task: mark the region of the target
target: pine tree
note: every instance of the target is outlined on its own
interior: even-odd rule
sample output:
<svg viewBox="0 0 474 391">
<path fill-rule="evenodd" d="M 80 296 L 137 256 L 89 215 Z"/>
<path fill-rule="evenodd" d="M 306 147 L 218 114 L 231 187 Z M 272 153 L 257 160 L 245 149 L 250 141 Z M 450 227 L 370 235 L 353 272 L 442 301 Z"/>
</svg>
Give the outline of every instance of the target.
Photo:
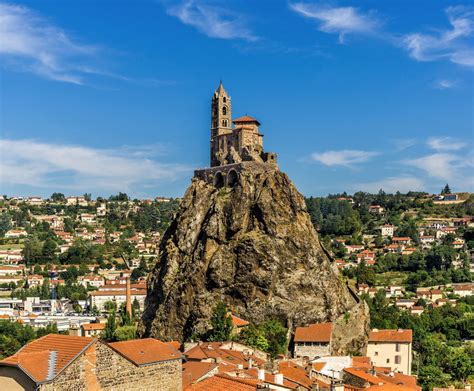
<svg viewBox="0 0 474 391">
<path fill-rule="evenodd" d="M 449 186 L 449 184 L 446 184 L 444 188 L 442 189 L 441 194 L 451 194 L 451 190 Z"/>
<path fill-rule="evenodd" d="M 109 342 L 114 340 L 115 338 L 116 324 L 116 315 L 115 310 L 111 310 L 108 317 L 106 327 L 104 331 L 104 339 Z"/>
</svg>

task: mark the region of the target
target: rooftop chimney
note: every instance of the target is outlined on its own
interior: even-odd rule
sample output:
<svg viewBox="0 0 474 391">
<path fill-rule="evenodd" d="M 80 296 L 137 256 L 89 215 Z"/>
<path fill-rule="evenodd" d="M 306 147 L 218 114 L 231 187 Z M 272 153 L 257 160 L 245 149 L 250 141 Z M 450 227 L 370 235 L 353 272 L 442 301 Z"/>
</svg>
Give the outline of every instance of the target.
<svg viewBox="0 0 474 391">
<path fill-rule="evenodd" d="M 131 290 L 130 277 L 127 277 L 126 280 L 126 311 L 129 316 L 130 319 L 132 319 L 132 309 L 131 294 Z"/>
<path fill-rule="evenodd" d="M 274 375 L 274 382 L 277 384 L 282 385 L 283 383 L 283 375 L 282 373 L 278 373 Z"/>
</svg>

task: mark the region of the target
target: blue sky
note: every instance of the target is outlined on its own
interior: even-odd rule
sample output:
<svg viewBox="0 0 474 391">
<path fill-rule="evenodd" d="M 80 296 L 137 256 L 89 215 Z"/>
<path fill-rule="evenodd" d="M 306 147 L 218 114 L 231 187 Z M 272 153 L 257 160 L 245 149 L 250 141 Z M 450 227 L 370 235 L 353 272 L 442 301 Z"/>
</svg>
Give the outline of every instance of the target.
<svg viewBox="0 0 474 391">
<path fill-rule="evenodd" d="M 188 185 L 194 168 L 208 165 L 210 98 L 221 78 L 232 97 L 234 117 L 247 113 L 261 120 L 266 150 L 278 152 L 280 165 L 304 195 L 324 195 L 335 192 L 417 190 L 437 192 L 447 181 L 455 191 L 474 191 L 473 131 L 474 9 L 468 2 L 427 1 L 282 1 L 276 0 L 246 1 L 193 0 L 177 1 L 62 1 L 30 1 L 0 2 L 0 137 L 0 193 L 12 195 L 49 195 L 56 190 L 68 194 L 91 193 L 104 196 L 124 191 L 135 197 L 181 196 Z"/>
</svg>

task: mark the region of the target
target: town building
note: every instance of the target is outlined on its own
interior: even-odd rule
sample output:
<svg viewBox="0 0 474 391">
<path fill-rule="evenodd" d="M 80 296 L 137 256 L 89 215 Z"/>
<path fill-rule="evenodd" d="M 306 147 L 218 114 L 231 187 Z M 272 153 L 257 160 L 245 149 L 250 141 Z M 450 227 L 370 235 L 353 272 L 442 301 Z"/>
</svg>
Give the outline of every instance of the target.
<svg viewBox="0 0 474 391">
<path fill-rule="evenodd" d="M 331 350 L 330 347 L 333 328 L 333 324 L 329 322 L 327 323 L 320 323 L 314 324 L 304 327 L 297 327 L 295 331 L 294 342 L 294 357 L 308 357 L 311 359 L 318 357 L 330 355 Z"/>
<path fill-rule="evenodd" d="M 395 227 L 393 225 L 389 224 L 386 224 L 381 227 L 381 235 L 384 237 L 391 237 L 394 235 L 394 231 Z"/>
<path fill-rule="evenodd" d="M 370 332 L 367 350 L 367 354 L 375 366 L 392 368 L 391 369 L 396 372 L 400 372 L 407 375 L 411 375 L 412 353 L 412 330 L 382 330 L 374 329 Z"/>
<path fill-rule="evenodd" d="M 100 290 L 93 291 L 89 293 L 88 302 L 89 308 L 97 308 L 98 311 L 105 312 L 105 303 L 111 301 L 116 303 L 118 307 L 122 304 L 126 302 L 126 288 L 117 286 L 117 289 L 105 290 L 104 291 Z M 146 296 L 146 290 L 131 290 L 131 299 L 133 303 L 136 299 L 139 304 L 141 310 L 143 310 Z"/>
<path fill-rule="evenodd" d="M 23 390 L 37 390 L 41 391 L 58 390 L 120 390 L 137 389 L 137 383 L 140 390 L 151 390 L 174 391 L 182 389 L 182 354 L 168 344 L 151 338 L 106 344 L 94 338 L 49 334 L 27 344 L 12 356 L 0 361 L 0 389 L 12 391 Z"/>
</svg>

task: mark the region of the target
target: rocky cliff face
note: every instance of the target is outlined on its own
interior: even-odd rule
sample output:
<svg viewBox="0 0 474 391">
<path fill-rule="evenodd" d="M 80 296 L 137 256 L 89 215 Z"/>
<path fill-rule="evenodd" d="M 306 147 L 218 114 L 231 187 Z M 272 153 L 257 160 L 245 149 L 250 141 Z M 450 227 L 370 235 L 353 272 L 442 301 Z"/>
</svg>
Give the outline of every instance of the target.
<svg viewBox="0 0 474 391">
<path fill-rule="evenodd" d="M 285 174 L 276 170 L 244 170 L 240 173 L 238 183 L 231 187 L 217 188 L 203 180 L 194 178 L 183 199 L 175 219 L 163 237 L 158 262 L 149 280 L 148 295 L 142 321 L 142 333 L 166 340 L 174 339 L 183 340 L 208 329 L 210 316 L 217 302 L 224 301 L 236 315 L 255 323 L 270 319 L 279 319 L 291 328 L 313 322 L 343 319 L 350 320 L 354 332 L 350 340 L 339 338 L 338 352 L 358 346 L 353 340 L 365 341 L 368 330 L 368 317 L 366 307 L 357 303 L 340 278 L 335 268 L 323 250 L 307 213 L 304 199 Z M 349 311 L 355 315 L 346 315 Z"/>
</svg>

